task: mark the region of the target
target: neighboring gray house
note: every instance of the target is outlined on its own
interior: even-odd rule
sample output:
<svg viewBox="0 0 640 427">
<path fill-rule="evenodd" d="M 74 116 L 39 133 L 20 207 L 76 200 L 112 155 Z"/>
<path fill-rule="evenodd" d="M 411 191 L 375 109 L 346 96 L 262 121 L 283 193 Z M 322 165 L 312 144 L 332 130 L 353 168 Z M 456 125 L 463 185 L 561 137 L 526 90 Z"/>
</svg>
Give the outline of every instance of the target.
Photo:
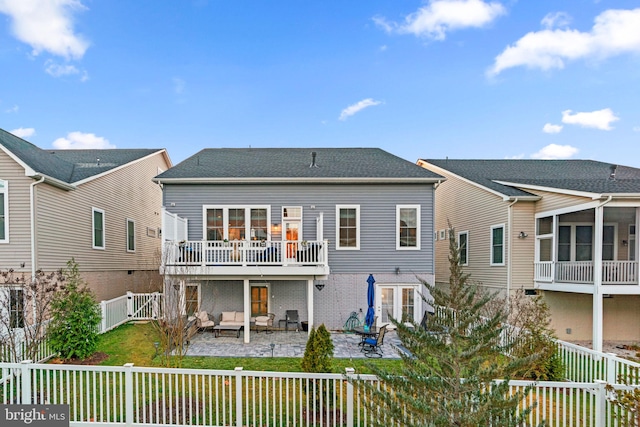
<svg viewBox="0 0 640 427">
<path fill-rule="evenodd" d="M 323 323 L 330 329 L 341 329 L 352 311 L 367 311 L 367 277 L 372 273 L 376 280 L 376 308 L 378 325 L 388 323 L 388 312 L 399 318 L 403 312 L 419 322 L 424 312 L 420 295 L 425 291 L 418 278 L 434 283 L 434 184 L 444 179 L 440 176 L 382 150 L 370 148 L 277 148 L 271 149 L 205 149 L 154 178 L 163 188 L 165 245 L 163 271 L 183 292 L 187 314 L 203 309 L 218 318 L 222 311 L 241 311 L 246 332 L 252 319 L 257 314 L 274 313 L 277 327 L 287 310 L 298 310 L 301 320 L 316 326 Z"/>
</svg>

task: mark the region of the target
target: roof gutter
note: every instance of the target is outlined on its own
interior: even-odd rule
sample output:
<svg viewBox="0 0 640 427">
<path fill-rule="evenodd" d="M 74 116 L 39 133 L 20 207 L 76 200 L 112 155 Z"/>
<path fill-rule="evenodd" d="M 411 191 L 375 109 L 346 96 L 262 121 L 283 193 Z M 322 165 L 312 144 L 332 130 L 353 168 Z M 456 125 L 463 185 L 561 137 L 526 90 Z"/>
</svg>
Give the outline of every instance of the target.
<svg viewBox="0 0 640 427">
<path fill-rule="evenodd" d="M 310 184 L 314 183 L 333 184 L 355 183 L 356 184 L 399 184 L 403 183 L 412 184 L 437 184 L 445 180 L 441 177 L 427 178 L 394 178 L 372 177 L 361 178 L 345 177 L 317 178 L 272 177 L 257 177 L 245 178 L 231 177 L 217 178 L 205 177 L 203 178 L 153 178 L 151 181 L 162 184 L 281 184 L 285 183 L 294 184 Z"/>
</svg>

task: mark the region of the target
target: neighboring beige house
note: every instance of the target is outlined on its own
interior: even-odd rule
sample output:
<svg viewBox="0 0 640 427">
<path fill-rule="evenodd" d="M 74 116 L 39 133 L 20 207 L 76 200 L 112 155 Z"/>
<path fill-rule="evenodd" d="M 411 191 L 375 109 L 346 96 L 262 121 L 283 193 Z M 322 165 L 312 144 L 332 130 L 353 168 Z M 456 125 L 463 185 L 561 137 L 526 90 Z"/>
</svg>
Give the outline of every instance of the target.
<svg viewBox="0 0 640 427">
<path fill-rule="evenodd" d="M 49 150 L 45 150 L 0 129 L 0 270 L 13 269 L 17 274 L 29 277 L 38 269 L 49 272 L 65 267 L 68 260 L 74 258 L 79 265 L 82 276 L 89 284 L 98 299 L 103 300 L 123 295 L 127 291 L 147 291 L 161 283 L 158 273 L 161 232 L 162 189 L 150 179 L 172 166 L 165 149 Z"/>
<path fill-rule="evenodd" d="M 602 340 L 640 341 L 640 284 L 638 274 L 638 241 L 636 234 L 640 219 L 640 169 L 587 160 L 486 160 L 420 159 L 418 165 L 448 178 L 436 188 L 436 282 L 446 283 L 448 279 L 448 220 L 454 229 L 461 249 L 462 264 L 473 280 L 492 290 L 504 293 L 518 289 L 542 291 L 551 310 L 552 324 L 559 338 L 572 341 L 593 340 L 593 349 L 602 350 Z"/>
</svg>

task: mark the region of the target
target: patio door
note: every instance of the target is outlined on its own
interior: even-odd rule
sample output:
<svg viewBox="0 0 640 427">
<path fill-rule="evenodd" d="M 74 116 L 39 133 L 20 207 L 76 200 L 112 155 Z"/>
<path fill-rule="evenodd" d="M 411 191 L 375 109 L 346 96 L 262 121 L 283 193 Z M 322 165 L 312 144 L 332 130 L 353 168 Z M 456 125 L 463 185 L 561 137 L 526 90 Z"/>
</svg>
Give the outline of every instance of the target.
<svg viewBox="0 0 640 427">
<path fill-rule="evenodd" d="M 418 285 L 385 285 L 377 285 L 376 294 L 376 315 L 377 317 L 376 326 L 388 325 L 389 328 L 395 328 L 391 322 L 390 317 L 400 320 L 406 321 L 411 320 L 418 322 L 420 321 L 421 301 L 418 291 Z"/>
<path fill-rule="evenodd" d="M 286 240 L 285 256 L 287 261 L 295 261 L 297 255 L 298 243 L 302 237 L 302 231 L 301 227 L 302 221 L 302 207 L 283 207 L 283 232 L 284 240 Z"/>
</svg>

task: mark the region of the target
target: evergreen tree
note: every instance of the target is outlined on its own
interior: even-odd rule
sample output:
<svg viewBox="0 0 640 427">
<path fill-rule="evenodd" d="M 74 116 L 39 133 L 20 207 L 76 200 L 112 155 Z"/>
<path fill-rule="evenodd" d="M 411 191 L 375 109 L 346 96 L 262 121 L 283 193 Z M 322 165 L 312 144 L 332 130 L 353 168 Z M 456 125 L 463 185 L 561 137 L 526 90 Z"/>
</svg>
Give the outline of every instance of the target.
<svg viewBox="0 0 640 427">
<path fill-rule="evenodd" d="M 316 330 L 313 326 L 310 332 L 307 342 L 304 355 L 302 361 L 302 368 L 304 372 L 315 373 L 327 373 L 332 371 L 332 366 L 334 350 L 334 346 L 329 332 L 323 323 Z"/>
<path fill-rule="evenodd" d="M 373 414 L 378 414 L 377 425 L 384 426 L 396 423 L 405 426 L 518 426 L 530 409 L 517 408 L 526 393 L 511 393 L 507 382 L 536 359 L 537 355 L 509 357 L 513 344 L 501 338 L 507 315 L 505 311 L 496 311 L 487 317 L 485 307 L 491 301 L 492 295 L 481 295 L 461 268 L 454 230 L 450 228 L 449 253 L 450 275 L 448 290 L 423 282 L 433 298 L 425 303 L 434 307 L 436 314 L 428 317 L 425 330 L 415 323 L 412 329 L 396 319 L 391 319 L 402 343 L 411 354 L 402 354 L 403 365 L 398 373 L 370 364 L 371 368 L 383 383 L 381 387 L 356 381 L 354 385 L 363 388 L 370 397 L 366 402 Z"/>
<path fill-rule="evenodd" d="M 94 296 L 80 276 L 78 265 L 73 259 L 68 262 L 64 275 L 66 280 L 64 289 L 56 293 L 51 303 L 51 321 L 48 332 L 51 348 L 63 359 L 77 358 L 82 359 L 89 357 L 94 353 L 97 347 L 98 339 L 97 327 L 101 320 L 101 313 Z"/>
</svg>

